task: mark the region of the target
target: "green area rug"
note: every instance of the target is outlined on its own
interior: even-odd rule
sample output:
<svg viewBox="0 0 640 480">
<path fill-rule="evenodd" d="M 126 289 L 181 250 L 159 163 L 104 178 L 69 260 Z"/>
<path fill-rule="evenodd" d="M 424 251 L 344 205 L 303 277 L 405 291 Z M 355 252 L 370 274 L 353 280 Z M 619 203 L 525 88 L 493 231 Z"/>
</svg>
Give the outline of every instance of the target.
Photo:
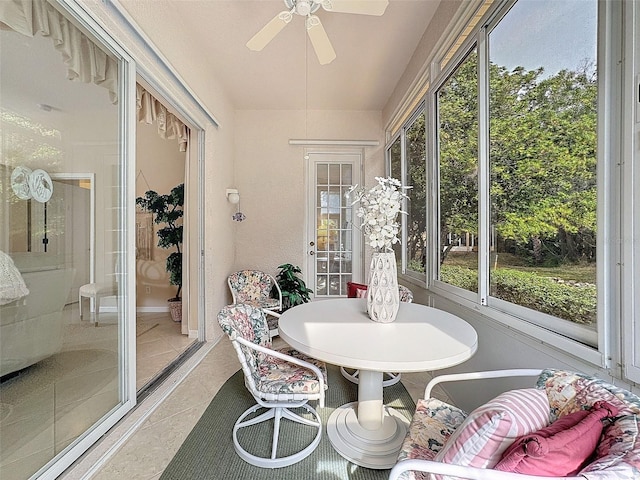
<svg viewBox="0 0 640 480">
<path fill-rule="evenodd" d="M 328 385 L 325 409 L 317 408 L 323 422 L 322 440 L 316 450 L 307 458 L 291 466 L 275 469 L 260 468 L 248 464 L 238 457 L 233 447 L 232 432 L 233 426 L 238 417 L 255 402 L 253 398 L 244 385 L 244 380 L 241 370 L 233 375 L 223 386 L 207 408 L 161 476 L 161 480 L 221 479 L 281 480 L 387 480 L 390 470 L 374 470 L 354 465 L 339 455 L 332 447 L 326 433 L 326 421 L 337 406 L 357 400 L 357 386 L 343 378 L 338 367 L 328 365 Z M 240 437 L 241 444 L 254 454 L 268 455 L 271 443 L 270 424 L 265 422 L 252 428 L 246 437 Z M 278 452 L 287 453 L 287 447 L 294 447 L 301 442 L 309 443 L 313 432 L 298 424 L 282 420 Z M 411 419 L 416 405 L 402 384 L 398 384 L 384 388 L 384 402 Z M 312 406 L 316 407 L 316 402 L 312 402 Z M 240 430 L 248 431 L 249 427 Z"/>
</svg>

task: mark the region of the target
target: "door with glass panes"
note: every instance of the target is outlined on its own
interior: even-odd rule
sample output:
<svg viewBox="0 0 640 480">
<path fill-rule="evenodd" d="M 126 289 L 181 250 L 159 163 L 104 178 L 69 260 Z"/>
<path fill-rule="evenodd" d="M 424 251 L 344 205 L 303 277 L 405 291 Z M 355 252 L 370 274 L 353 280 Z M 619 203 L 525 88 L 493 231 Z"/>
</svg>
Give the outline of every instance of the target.
<svg viewBox="0 0 640 480">
<path fill-rule="evenodd" d="M 344 196 L 352 185 L 360 184 L 360 175 L 362 160 L 362 151 L 349 152 L 307 152 L 309 197 L 307 245 L 307 270 L 308 285 L 313 290 L 315 299 L 347 296 L 347 281 L 362 281 L 361 252 L 361 232 L 350 200 Z"/>
</svg>

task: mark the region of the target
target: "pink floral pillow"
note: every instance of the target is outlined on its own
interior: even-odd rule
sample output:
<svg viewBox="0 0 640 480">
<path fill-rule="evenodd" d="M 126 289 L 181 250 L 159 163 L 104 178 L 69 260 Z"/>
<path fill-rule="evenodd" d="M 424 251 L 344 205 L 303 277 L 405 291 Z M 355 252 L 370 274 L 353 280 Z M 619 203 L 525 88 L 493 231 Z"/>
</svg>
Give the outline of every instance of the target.
<svg viewBox="0 0 640 480">
<path fill-rule="evenodd" d="M 580 410 L 561 417 L 550 425 L 531 434 L 524 435 L 515 441 L 504 453 L 499 463 L 495 466 L 495 470 L 525 474 L 545 476 L 572 476 L 579 472 L 583 466 L 594 453 L 603 429 L 602 419 L 617 415 L 618 409 L 614 406 L 606 402 L 597 402 L 591 410 Z"/>
</svg>

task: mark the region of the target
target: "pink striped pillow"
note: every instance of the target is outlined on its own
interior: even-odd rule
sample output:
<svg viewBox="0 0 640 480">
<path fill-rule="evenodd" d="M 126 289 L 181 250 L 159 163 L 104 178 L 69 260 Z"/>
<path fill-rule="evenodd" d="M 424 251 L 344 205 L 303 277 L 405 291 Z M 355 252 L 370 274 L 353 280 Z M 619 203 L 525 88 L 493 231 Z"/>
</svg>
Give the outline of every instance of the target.
<svg viewBox="0 0 640 480">
<path fill-rule="evenodd" d="M 492 468 L 497 464 L 506 448 L 514 442 L 516 438 L 538 430 L 548 425 L 550 408 L 547 396 L 544 390 L 531 388 L 510 391 L 503 393 L 470 413 L 461 426 L 456 429 L 443 448 L 439 451 L 433 461 L 482 468 Z"/>
</svg>

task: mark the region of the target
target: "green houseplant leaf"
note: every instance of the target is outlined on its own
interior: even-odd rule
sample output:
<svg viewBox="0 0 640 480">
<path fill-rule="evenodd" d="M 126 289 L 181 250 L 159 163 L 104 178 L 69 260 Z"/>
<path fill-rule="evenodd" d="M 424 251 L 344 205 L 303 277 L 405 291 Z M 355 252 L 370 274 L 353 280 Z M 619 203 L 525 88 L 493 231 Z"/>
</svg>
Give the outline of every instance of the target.
<svg viewBox="0 0 640 480">
<path fill-rule="evenodd" d="M 314 292 L 307 287 L 304 281 L 296 275 L 301 274 L 301 269 L 297 266 L 288 263 L 279 266 L 280 271 L 276 277 L 276 279 L 281 290 L 283 299 L 283 311 L 300 304 L 310 302 L 310 294 Z"/>
</svg>

